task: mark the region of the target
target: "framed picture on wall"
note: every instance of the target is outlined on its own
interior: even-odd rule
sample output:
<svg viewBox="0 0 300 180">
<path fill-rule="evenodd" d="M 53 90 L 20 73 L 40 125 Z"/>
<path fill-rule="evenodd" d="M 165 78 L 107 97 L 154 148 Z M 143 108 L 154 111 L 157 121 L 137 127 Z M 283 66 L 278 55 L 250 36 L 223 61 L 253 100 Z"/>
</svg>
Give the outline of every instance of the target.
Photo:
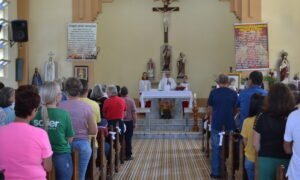
<svg viewBox="0 0 300 180">
<path fill-rule="evenodd" d="M 74 77 L 79 78 L 77 79 L 82 79 L 88 81 L 88 66 L 74 66 Z"/>
<path fill-rule="evenodd" d="M 226 75 L 228 75 L 230 85 L 229 83 L 229 86 L 234 87 L 235 87 L 236 90 L 240 89 L 241 79 L 241 74 L 239 73 L 226 73 Z"/>
</svg>

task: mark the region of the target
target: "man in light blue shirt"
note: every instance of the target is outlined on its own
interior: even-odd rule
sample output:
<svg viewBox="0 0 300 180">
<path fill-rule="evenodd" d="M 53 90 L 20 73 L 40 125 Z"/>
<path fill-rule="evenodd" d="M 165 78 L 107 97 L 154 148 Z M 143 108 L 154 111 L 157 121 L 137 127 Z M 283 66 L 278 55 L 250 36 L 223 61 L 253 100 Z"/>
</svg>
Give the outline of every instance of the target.
<svg viewBox="0 0 300 180">
<path fill-rule="evenodd" d="M 254 71 L 250 73 L 249 78 L 249 88 L 244 90 L 240 92 L 238 99 L 237 106 L 238 107 L 240 108 L 240 119 L 239 126 L 241 130 L 242 128 L 242 126 L 245 119 L 249 116 L 249 112 L 250 100 L 251 96 L 255 93 L 259 93 L 263 95 L 263 96 L 267 96 L 268 92 L 265 90 L 261 88 L 261 86 L 263 82 L 263 74 L 259 71 Z"/>
</svg>

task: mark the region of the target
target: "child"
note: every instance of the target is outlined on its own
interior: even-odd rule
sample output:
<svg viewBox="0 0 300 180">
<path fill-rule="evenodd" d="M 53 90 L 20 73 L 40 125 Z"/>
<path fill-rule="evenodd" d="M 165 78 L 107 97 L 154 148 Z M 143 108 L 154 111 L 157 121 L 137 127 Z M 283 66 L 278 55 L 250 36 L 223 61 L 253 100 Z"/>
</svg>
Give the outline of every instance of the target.
<svg viewBox="0 0 300 180">
<path fill-rule="evenodd" d="M 253 127 L 255 120 L 256 116 L 262 111 L 262 108 L 264 96 L 263 97 L 260 93 L 256 93 L 251 96 L 249 113 L 249 117 L 245 119 L 242 129 L 241 134 L 243 136 L 243 140 L 245 147 L 245 168 L 247 173 L 248 179 L 249 180 L 254 180 L 254 175 L 255 155 L 255 150 L 252 143 L 253 139 Z"/>
</svg>

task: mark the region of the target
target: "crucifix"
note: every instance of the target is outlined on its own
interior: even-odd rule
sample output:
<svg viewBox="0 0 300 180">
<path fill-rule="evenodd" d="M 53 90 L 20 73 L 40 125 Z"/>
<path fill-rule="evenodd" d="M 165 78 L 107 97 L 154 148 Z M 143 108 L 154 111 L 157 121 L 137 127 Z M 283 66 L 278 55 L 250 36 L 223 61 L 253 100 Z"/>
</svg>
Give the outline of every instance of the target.
<svg viewBox="0 0 300 180">
<path fill-rule="evenodd" d="M 153 11 L 158 12 L 159 12 L 163 13 L 163 17 L 164 31 L 164 43 L 168 44 L 168 35 L 170 20 L 170 12 L 172 12 L 179 11 L 179 7 L 169 7 L 169 5 L 175 0 L 162 0 L 162 1 L 164 5 L 163 7 L 153 7 Z"/>
</svg>

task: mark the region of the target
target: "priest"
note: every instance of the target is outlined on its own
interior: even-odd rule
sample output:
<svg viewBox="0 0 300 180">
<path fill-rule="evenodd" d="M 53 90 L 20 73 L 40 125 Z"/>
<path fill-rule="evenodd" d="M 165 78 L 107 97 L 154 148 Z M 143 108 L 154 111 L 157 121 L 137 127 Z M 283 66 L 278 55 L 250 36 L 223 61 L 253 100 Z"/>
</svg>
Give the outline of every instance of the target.
<svg viewBox="0 0 300 180">
<path fill-rule="evenodd" d="M 170 77 L 172 76 L 171 75 L 169 71 L 168 71 L 166 72 L 165 73 L 165 77 L 160 80 L 158 88 L 160 90 L 167 91 L 174 90 L 176 87 L 176 83 L 174 79 Z"/>
</svg>

